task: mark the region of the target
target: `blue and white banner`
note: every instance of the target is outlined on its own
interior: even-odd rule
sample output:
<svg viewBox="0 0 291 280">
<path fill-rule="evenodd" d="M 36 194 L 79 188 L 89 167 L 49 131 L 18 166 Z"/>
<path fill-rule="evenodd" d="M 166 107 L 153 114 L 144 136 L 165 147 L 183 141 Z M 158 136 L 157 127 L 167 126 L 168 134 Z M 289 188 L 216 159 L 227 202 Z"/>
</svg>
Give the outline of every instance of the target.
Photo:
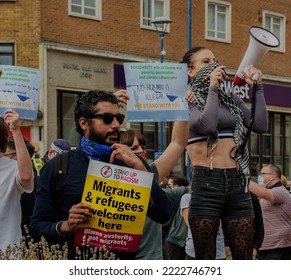
<svg viewBox="0 0 291 280">
<path fill-rule="evenodd" d="M 176 63 L 124 63 L 124 69 L 127 92 L 130 98 L 127 105 L 127 122 L 149 122 L 172 121 L 184 121 L 188 120 L 188 105 L 185 98 L 187 91 L 188 77 L 186 64 Z"/>
<path fill-rule="evenodd" d="M 0 73 L 0 116 L 3 116 L 5 112 L 8 108 L 13 109 L 19 114 L 21 119 L 35 120 L 37 116 L 38 107 L 41 85 L 41 70 L 32 68 L 14 66 L 6 65 L 0 65 L 1 70 Z"/>
</svg>

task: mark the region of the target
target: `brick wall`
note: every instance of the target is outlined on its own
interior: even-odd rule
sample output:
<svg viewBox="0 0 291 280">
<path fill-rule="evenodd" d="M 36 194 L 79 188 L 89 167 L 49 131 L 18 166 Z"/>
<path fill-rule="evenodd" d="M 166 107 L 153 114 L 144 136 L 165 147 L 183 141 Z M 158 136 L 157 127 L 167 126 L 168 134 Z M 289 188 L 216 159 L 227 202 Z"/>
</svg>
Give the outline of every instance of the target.
<svg viewBox="0 0 291 280">
<path fill-rule="evenodd" d="M 39 67 L 38 39 L 59 43 L 120 53 L 136 55 L 159 59 L 160 47 L 160 40 L 156 31 L 140 29 L 140 1 L 114 0 L 102 0 L 102 21 L 98 21 L 76 17 L 68 16 L 68 0 L 17 0 L 16 2 L 0 3 L 1 18 L 0 31 L 0 41 L 5 42 L 9 41 L 16 42 L 17 52 L 17 65 L 32 67 Z M 244 54 L 249 42 L 248 28 L 253 25 L 262 26 L 260 10 L 264 9 L 286 15 L 287 22 L 286 31 L 286 53 L 269 52 L 259 67 L 266 73 L 282 76 L 291 76 L 290 65 L 285 61 L 291 61 L 291 54 L 290 47 L 291 43 L 290 32 L 291 5 L 288 0 L 271 1 L 253 0 L 246 1 L 242 0 L 230 1 L 232 5 L 232 39 L 231 44 L 205 40 L 204 36 L 205 30 L 205 1 L 199 0 L 192 0 L 192 45 L 204 45 L 211 49 L 221 62 L 231 68 L 237 68 Z M 187 48 L 187 0 L 171 0 L 170 17 L 173 22 L 170 26 L 170 33 L 165 35 L 165 47 L 166 53 L 165 60 L 180 61 Z M 40 10 L 42 15 L 40 20 Z"/>
<path fill-rule="evenodd" d="M 70 16 L 68 16 L 68 0 L 42 1 L 42 39 L 50 41 L 72 45 L 137 55 L 159 59 L 160 41 L 156 31 L 140 29 L 140 0 L 122 1 L 110 0 L 102 1 L 102 21 L 97 21 Z M 246 2 L 242 0 L 230 1 L 232 5 L 232 35 L 231 44 L 205 40 L 204 36 L 205 24 L 205 2 L 201 0 L 192 0 L 192 45 L 204 45 L 210 48 L 221 62 L 232 68 L 237 68 L 243 56 L 248 45 L 249 39 L 248 28 L 253 25 L 262 26 L 260 12 L 263 9 L 287 15 L 287 29 L 286 54 L 270 52 L 259 67 L 266 73 L 286 76 L 286 72 L 290 71 L 290 66 L 285 62 L 291 60 L 291 53 L 289 48 L 290 42 L 289 18 L 291 17 L 291 6 L 285 1 L 271 0 L 273 1 L 251 0 Z M 173 22 L 170 26 L 170 33 L 165 35 L 165 48 L 167 53 L 165 60 L 180 61 L 187 48 L 187 0 L 171 0 L 170 17 Z"/>
<path fill-rule="evenodd" d="M 16 65 L 35 68 L 39 68 L 39 57 L 38 46 L 40 34 L 40 0 L 18 0 L 15 2 L 0 2 L 0 13 L 1 17 L 0 32 L 0 42 L 15 42 L 16 51 Z"/>
</svg>

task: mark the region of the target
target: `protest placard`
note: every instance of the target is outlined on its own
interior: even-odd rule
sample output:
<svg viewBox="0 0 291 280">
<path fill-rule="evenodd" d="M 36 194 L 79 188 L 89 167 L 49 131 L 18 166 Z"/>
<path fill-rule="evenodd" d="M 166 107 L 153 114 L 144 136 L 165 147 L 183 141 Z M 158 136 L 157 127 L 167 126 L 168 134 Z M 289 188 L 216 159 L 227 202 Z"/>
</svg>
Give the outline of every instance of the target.
<svg viewBox="0 0 291 280">
<path fill-rule="evenodd" d="M 41 84 L 41 70 L 37 69 L 24 67 L 5 65 L 0 65 L 1 70 L 2 73 L 0 77 L 0 116 L 3 116 L 5 112 L 8 108 L 13 109 L 19 114 L 21 119 L 35 120 L 37 116 L 38 106 Z"/>
<path fill-rule="evenodd" d="M 138 250 L 144 225 L 145 220 L 150 197 L 151 188 L 153 177 L 153 173 L 146 172 L 93 160 L 90 160 L 82 198 L 82 202 L 92 206 L 92 212 L 93 216 L 89 223 L 85 223 L 80 225 L 76 232 L 75 243 L 76 246 L 84 246 L 101 247 L 105 245 L 108 250 L 133 252 Z"/>
<path fill-rule="evenodd" d="M 125 75 L 127 92 L 130 98 L 127 105 L 127 122 L 146 122 L 150 121 L 154 122 L 165 121 L 188 120 L 188 105 L 185 99 L 188 85 L 188 81 L 187 68 L 186 64 L 180 63 L 124 63 L 124 71 Z"/>
</svg>

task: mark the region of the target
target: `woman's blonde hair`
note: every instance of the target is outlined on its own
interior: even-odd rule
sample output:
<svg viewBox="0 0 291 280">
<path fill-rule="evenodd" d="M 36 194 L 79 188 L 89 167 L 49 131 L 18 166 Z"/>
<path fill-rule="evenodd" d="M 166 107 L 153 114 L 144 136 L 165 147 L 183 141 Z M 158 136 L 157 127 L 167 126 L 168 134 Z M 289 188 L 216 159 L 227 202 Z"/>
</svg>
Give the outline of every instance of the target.
<svg viewBox="0 0 291 280">
<path fill-rule="evenodd" d="M 284 184 L 282 185 L 286 187 L 288 183 L 286 176 L 282 175 L 281 176 L 281 183 Z"/>
</svg>

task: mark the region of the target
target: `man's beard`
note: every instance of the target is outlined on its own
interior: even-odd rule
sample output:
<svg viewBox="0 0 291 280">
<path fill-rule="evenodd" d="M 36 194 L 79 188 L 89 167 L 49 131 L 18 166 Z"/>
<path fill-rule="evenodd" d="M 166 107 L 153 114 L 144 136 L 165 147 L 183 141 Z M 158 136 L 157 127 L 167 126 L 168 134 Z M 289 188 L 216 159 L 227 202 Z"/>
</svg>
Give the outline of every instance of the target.
<svg viewBox="0 0 291 280">
<path fill-rule="evenodd" d="M 116 129 L 109 132 L 105 134 L 105 136 L 95 131 L 93 127 L 90 127 L 88 138 L 91 141 L 96 143 L 105 145 L 110 146 L 115 143 L 119 143 L 120 139 L 120 132 Z M 110 135 L 115 135 L 113 134 L 117 134 L 117 140 L 115 141 L 110 141 L 109 139 Z"/>
</svg>

